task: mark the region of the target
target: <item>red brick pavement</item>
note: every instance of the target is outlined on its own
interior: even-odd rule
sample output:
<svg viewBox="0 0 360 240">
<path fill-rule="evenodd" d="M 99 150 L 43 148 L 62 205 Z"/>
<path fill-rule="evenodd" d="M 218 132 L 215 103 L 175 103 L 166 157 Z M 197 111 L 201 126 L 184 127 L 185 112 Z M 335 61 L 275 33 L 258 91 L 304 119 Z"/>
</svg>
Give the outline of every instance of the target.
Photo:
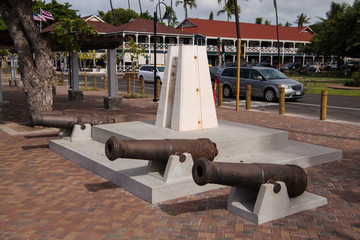
<svg viewBox="0 0 360 240">
<path fill-rule="evenodd" d="M 0 130 L 0 239 L 360 239 L 360 127 L 356 126 L 250 111 L 217 108 L 218 118 L 289 131 L 289 139 L 341 149 L 345 152 L 343 160 L 306 169 L 310 180 L 308 191 L 328 198 L 328 205 L 303 212 L 258 226 L 226 211 L 226 203 L 229 191 L 229 187 L 181 198 L 152 205 L 96 175 L 52 152 L 48 148 L 48 140 L 57 138 L 56 132 L 35 134 L 30 131 L 19 135 L 10 135 Z M 105 112 L 102 98 L 106 93 L 102 91 L 84 92 L 84 102 L 68 102 L 66 87 L 59 87 L 54 102 L 54 111 L 81 112 Z M 131 100 L 123 99 L 124 110 L 115 112 L 119 121 L 128 121 L 144 119 L 154 119 L 157 106 L 149 99 Z M 0 121 L 0 124 L 27 121 L 28 117 L 23 93 L 19 88 L 3 86 L 4 99 L 11 102 L 11 118 Z"/>
</svg>

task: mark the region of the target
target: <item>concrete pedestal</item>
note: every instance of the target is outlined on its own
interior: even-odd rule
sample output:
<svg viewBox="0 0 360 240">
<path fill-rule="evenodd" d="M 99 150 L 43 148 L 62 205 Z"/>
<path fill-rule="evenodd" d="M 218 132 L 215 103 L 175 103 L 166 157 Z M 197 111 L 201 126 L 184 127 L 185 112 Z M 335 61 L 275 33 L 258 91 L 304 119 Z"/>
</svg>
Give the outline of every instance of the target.
<svg viewBox="0 0 360 240">
<path fill-rule="evenodd" d="M 9 115 L 9 101 L 0 101 L 0 118 L 7 118 Z"/>
<path fill-rule="evenodd" d="M 110 110 L 122 110 L 122 97 L 113 97 L 107 96 L 105 97 L 104 98 L 104 108 Z"/>
<path fill-rule="evenodd" d="M 75 90 L 69 89 L 68 92 L 68 100 L 71 101 L 82 101 L 83 99 L 83 91 L 81 90 Z"/>
</svg>

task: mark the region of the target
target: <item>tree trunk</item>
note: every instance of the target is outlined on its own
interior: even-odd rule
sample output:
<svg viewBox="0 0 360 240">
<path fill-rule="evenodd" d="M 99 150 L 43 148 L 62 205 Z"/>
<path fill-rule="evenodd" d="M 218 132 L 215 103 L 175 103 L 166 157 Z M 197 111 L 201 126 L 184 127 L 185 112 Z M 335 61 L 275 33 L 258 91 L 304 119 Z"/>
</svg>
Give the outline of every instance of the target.
<svg viewBox="0 0 360 240">
<path fill-rule="evenodd" d="M 54 80 L 54 76 L 52 64 L 50 56 L 51 54 L 51 49 L 49 43 L 41 37 L 41 35 L 33 19 L 31 5 L 33 4 L 31 0 L 0 0 L 0 13 L 8 29 L 13 40 L 14 46 L 19 58 L 19 70 L 23 84 L 23 89 L 26 95 L 27 102 L 29 106 L 30 113 L 38 111 L 52 111 L 53 101 L 52 88 Z"/>
<path fill-rule="evenodd" d="M 141 0 L 138 0 L 139 3 L 140 13 L 143 14 L 141 2 Z"/>
<path fill-rule="evenodd" d="M 112 4 L 112 0 L 110 0 L 110 4 L 113 18 L 114 24 L 116 27 L 117 23 L 116 18 L 114 12 L 113 5 Z"/>
</svg>

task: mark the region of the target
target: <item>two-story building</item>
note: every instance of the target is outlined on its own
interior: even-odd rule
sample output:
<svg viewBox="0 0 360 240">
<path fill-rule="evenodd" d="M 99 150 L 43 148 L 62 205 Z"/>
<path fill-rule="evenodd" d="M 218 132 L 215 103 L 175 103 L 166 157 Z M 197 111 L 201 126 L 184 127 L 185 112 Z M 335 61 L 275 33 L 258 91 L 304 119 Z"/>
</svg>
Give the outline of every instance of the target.
<svg viewBox="0 0 360 240">
<path fill-rule="evenodd" d="M 236 23 L 232 22 L 189 18 L 181 22 L 177 28 L 184 32 L 194 34 L 196 43 L 202 45 L 206 45 L 210 64 L 217 65 L 219 49 L 221 50 L 222 61 L 236 61 L 237 36 L 236 35 Z M 271 64 L 277 63 L 278 55 L 278 43 L 276 26 L 259 24 L 245 23 L 240 23 L 240 31 L 242 50 L 242 56 L 246 62 L 267 62 Z M 287 27 L 279 26 L 279 39 L 281 63 L 296 62 L 302 62 L 304 65 L 306 61 L 314 61 L 314 56 L 307 55 L 298 53 L 298 47 L 309 43 L 314 34 L 310 27 Z M 220 40 L 221 47 L 217 46 Z"/>
<path fill-rule="evenodd" d="M 157 35 L 156 42 L 157 64 L 164 64 L 169 46 L 187 44 L 206 45 L 209 64 L 214 65 L 224 62 L 233 62 L 237 61 L 237 50 L 236 23 L 234 22 L 188 18 L 181 22 L 177 28 L 173 28 L 161 23 L 157 22 Z M 247 23 L 240 23 L 240 29 L 242 48 L 242 55 L 243 61 L 250 62 L 266 62 L 272 64 L 277 63 L 278 55 L 278 44 L 276 26 Z M 147 19 L 132 19 L 127 23 L 118 26 L 114 26 L 106 23 L 97 16 L 93 15 L 82 18 L 90 25 L 94 26 L 99 34 L 132 38 L 139 47 L 144 47 L 145 53 L 139 57 L 139 65 L 148 64 L 153 64 L 154 58 L 154 21 Z M 279 35 L 280 59 L 281 63 L 296 62 L 300 62 L 304 64 L 315 60 L 315 56 L 302 54 L 298 53 L 299 46 L 308 44 L 314 35 L 313 31 L 308 27 L 287 27 L 279 26 Z M 128 42 L 124 41 L 121 47 L 116 50 L 121 59 L 124 72 L 129 69 L 132 62 L 132 58 L 129 49 Z M 49 26 L 45 31 L 51 31 L 53 26 Z"/>
</svg>

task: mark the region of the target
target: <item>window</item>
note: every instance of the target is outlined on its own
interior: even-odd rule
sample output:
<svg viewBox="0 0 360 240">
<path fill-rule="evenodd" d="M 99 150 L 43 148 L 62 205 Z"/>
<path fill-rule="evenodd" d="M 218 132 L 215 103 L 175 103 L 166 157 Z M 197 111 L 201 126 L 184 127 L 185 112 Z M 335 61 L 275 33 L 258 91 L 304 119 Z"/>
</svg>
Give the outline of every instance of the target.
<svg viewBox="0 0 360 240">
<path fill-rule="evenodd" d="M 248 69 L 241 69 L 240 67 L 240 77 L 243 78 L 249 78 L 249 74 L 250 70 Z"/>
<path fill-rule="evenodd" d="M 236 68 L 228 68 L 224 70 L 222 74 L 222 76 L 232 77 L 236 77 L 237 75 L 237 73 Z"/>
<path fill-rule="evenodd" d="M 262 76 L 258 71 L 254 70 L 250 70 L 250 76 L 249 74 L 250 77 L 248 78 L 253 79 L 258 79 L 256 78 L 260 76 L 261 78 Z"/>
</svg>

